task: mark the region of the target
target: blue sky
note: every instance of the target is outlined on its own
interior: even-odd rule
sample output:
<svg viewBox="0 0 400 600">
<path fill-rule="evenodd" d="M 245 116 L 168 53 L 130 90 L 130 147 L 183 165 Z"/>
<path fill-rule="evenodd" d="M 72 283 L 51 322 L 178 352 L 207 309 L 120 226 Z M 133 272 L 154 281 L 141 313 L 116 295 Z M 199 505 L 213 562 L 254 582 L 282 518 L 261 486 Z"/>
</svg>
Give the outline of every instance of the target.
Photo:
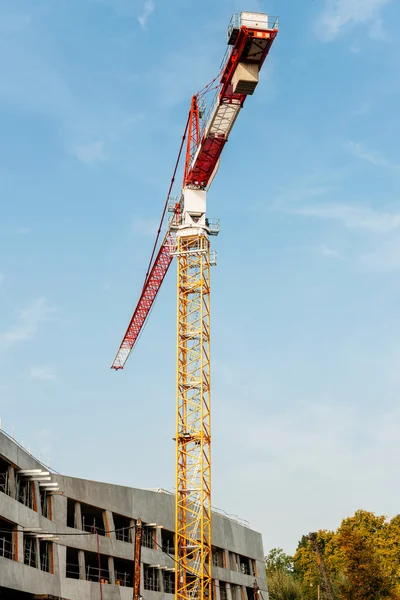
<svg viewBox="0 0 400 600">
<path fill-rule="evenodd" d="M 123 373 L 109 369 L 137 299 L 192 95 L 216 75 L 225 50 L 226 28 L 233 11 L 258 10 L 280 16 L 280 33 L 264 67 L 256 94 L 248 99 L 233 131 L 208 197 L 209 216 L 221 218 L 222 230 L 214 245 L 218 252 L 218 267 L 212 271 L 213 505 L 243 517 L 263 533 L 266 550 L 277 545 L 291 553 L 302 534 L 318 528 L 332 528 L 359 507 L 394 516 L 400 491 L 397 462 L 400 448 L 400 211 L 398 195 L 400 175 L 399 128 L 400 5 L 393 0 L 340 0 L 202 1 L 201 7 L 193 0 L 3 0 L 0 10 L 0 410 L 3 427 L 62 473 L 141 487 L 174 487 L 175 270 L 172 266 L 142 338 Z"/>
</svg>

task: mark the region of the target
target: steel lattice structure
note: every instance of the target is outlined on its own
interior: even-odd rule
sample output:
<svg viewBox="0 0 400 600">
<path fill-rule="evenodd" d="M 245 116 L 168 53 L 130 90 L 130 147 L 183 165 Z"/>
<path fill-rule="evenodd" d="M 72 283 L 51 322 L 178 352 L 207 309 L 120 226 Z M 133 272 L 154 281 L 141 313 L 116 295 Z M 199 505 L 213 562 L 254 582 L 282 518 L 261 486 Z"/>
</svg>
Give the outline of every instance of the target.
<svg viewBox="0 0 400 600">
<path fill-rule="evenodd" d="M 233 16 L 228 29 L 228 49 L 222 62 L 220 74 L 202 91 L 193 96 L 184 134 L 150 262 L 138 304 L 112 365 L 112 369 L 122 369 L 142 330 L 173 257 L 177 256 L 178 270 L 176 453 L 176 487 L 175 596 L 180 600 L 211 600 L 211 487 L 210 360 L 210 276 L 211 256 L 209 236 L 218 234 L 220 226 L 206 217 L 206 194 L 217 171 L 221 153 L 247 96 L 253 94 L 258 82 L 258 74 L 278 32 L 278 20 L 261 13 L 243 13 Z M 185 139 L 187 143 L 182 190 L 178 200 L 169 198 Z M 168 224 L 166 235 L 156 256 L 155 251 L 167 207 L 173 214 Z M 216 94 L 206 115 L 203 95 L 216 88 Z M 198 108 L 202 98 L 202 110 Z"/>
<path fill-rule="evenodd" d="M 210 418 L 210 244 L 207 235 L 178 235 L 177 244 L 178 280 L 177 350 L 177 421 L 176 442 L 177 456 L 176 487 L 177 494 L 176 507 L 176 537 L 175 546 L 176 572 L 176 597 L 182 600 L 204 599 L 211 598 L 211 464 L 210 447 L 211 441 Z"/>
</svg>

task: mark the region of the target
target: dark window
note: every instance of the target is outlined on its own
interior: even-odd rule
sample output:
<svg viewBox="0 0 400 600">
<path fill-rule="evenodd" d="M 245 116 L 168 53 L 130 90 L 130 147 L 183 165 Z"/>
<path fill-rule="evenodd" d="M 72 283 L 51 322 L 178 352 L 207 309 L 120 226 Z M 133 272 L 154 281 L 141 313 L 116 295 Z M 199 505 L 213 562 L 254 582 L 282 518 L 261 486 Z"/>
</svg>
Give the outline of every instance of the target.
<svg viewBox="0 0 400 600">
<path fill-rule="evenodd" d="M 66 556 L 66 577 L 76 579 L 80 579 L 79 562 L 79 554 L 77 549 L 73 548 L 67 547 Z"/>
<path fill-rule="evenodd" d="M 40 540 L 39 544 L 40 554 L 40 566 L 41 570 L 50 573 L 54 573 L 53 564 L 53 543 L 45 540 Z"/>
<path fill-rule="evenodd" d="M 248 600 L 254 600 L 254 588 L 250 587 L 246 587 L 247 599 Z"/>
<path fill-rule="evenodd" d="M 160 591 L 160 586 L 159 573 L 158 569 L 152 567 L 147 565 L 143 565 L 144 567 L 144 589 L 152 591 Z"/>
<path fill-rule="evenodd" d="M 36 508 L 35 507 L 34 496 L 34 485 L 32 481 L 21 475 L 20 476 L 17 472 L 16 477 L 16 498 L 19 502 L 32 509 Z"/>
<path fill-rule="evenodd" d="M 126 542 L 132 542 L 133 536 L 133 531 L 131 528 L 131 519 L 127 517 L 114 513 L 113 512 L 114 526 L 116 539 Z"/>
<path fill-rule="evenodd" d="M 243 574 L 250 575 L 250 560 L 246 557 L 239 555 L 240 570 Z"/>
<path fill-rule="evenodd" d="M 37 568 L 38 564 L 37 563 L 36 542 L 36 538 L 30 536 L 24 535 L 24 563 L 29 566 Z"/>
<path fill-rule="evenodd" d="M 225 564 L 224 563 L 224 550 L 221 549 L 217 547 L 212 546 L 212 564 L 217 567 L 224 568 Z"/>
<path fill-rule="evenodd" d="M 40 493 L 41 511 L 42 515 L 47 518 L 51 520 L 52 520 L 51 508 L 51 504 L 52 500 L 51 496 L 45 488 L 40 488 Z"/>
<path fill-rule="evenodd" d="M 147 548 L 154 549 L 155 543 L 154 545 L 155 530 L 153 527 L 145 526 L 143 526 L 142 535 L 142 546 Z"/>
<path fill-rule="evenodd" d="M 6 558 L 11 559 L 15 559 L 15 550 L 13 536 L 15 525 L 3 519 L 0 519 L 0 556 Z"/>
<path fill-rule="evenodd" d="M 161 538 L 162 548 L 163 552 L 170 554 L 174 554 L 174 533 L 170 531 L 169 530 L 161 529 Z"/>
<path fill-rule="evenodd" d="M 104 513 L 102 509 L 83 503 L 81 503 L 82 526 L 83 530 L 88 531 L 96 532 L 100 535 L 105 536 Z"/>
<path fill-rule="evenodd" d="M 2 492 L 10 496 L 9 474 L 9 469 L 10 463 L 9 463 L 2 458 L 0 456 L 0 492 Z"/>
<path fill-rule="evenodd" d="M 76 528 L 75 515 L 75 505 L 76 501 L 70 498 L 67 498 L 67 526 L 71 528 Z"/>
<path fill-rule="evenodd" d="M 226 583 L 222 581 L 219 581 L 220 600 L 228 600 L 227 592 Z"/>
<path fill-rule="evenodd" d="M 85 559 L 86 581 L 92 581 L 106 583 L 110 583 L 109 573 L 108 566 L 108 558 L 106 555 L 100 554 L 100 570 L 99 567 L 99 563 L 98 554 L 93 552 L 89 552 L 85 551 Z"/>
<path fill-rule="evenodd" d="M 115 581 L 116 585 L 128 587 L 133 587 L 134 571 L 134 562 L 125 559 L 115 558 L 114 556 L 114 561 Z"/>
<path fill-rule="evenodd" d="M 164 569 L 163 573 L 163 577 L 164 593 L 176 594 L 175 593 L 175 573 L 170 571 L 165 571 Z"/>
</svg>

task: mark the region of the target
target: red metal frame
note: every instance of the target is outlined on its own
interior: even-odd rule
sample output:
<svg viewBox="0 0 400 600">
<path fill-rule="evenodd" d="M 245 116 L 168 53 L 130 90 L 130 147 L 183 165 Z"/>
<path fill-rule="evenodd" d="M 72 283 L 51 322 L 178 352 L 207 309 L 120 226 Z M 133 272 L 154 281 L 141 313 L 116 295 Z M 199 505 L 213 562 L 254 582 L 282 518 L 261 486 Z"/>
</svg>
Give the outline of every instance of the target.
<svg viewBox="0 0 400 600">
<path fill-rule="evenodd" d="M 187 144 L 185 164 L 184 172 L 183 185 L 185 185 L 189 170 L 199 145 L 200 141 L 199 113 L 198 106 L 198 99 L 196 94 L 192 98 L 191 106 L 189 116 L 188 135 Z"/>
<path fill-rule="evenodd" d="M 278 29 L 270 30 L 265 30 L 249 29 L 243 25 L 240 30 L 234 45 L 221 75 L 220 81 L 221 89 L 219 93 L 219 105 L 232 102 L 233 99 L 239 100 L 242 107 L 247 96 L 243 94 L 232 94 L 232 78 L 239 62 L 243 59 L 249 58 L 246 54 L 246 48 L 249 42 L 256 42 L 256 40 L 267 40 L 266 48 L 260 48 L 260 55 L 256 61 L 260 69 L 267 55 L 278 32 Z M 211 136 L 205 133 L 200 143 L 200 149 L 194 161 L 188 169 L 188 162 L 185 169 L 184 184 L 202 188 L 206 188 L 211 179 L 227 139 L 224 135 L 218 136 Z"/>
<path fill-rule="evenodd" d="M 130 353 L 136 343 L 163 281 L 172 260 L 171 253 L 175 246 L 175 240 L 172 234 L 168 234 L 161 246 L 152 268 L 144 286 L 138 303 L 111 368 L 115 370 L 118 370 L 123 368 Z"/>
</svg>

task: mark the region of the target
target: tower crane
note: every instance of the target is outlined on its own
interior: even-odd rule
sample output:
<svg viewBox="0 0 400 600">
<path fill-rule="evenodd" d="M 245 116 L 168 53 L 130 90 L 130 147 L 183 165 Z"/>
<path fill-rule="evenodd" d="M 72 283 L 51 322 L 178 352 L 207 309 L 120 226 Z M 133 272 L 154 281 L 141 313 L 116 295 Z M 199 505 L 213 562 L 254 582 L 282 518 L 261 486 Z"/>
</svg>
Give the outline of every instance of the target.
<svg viewBox="0 0 400 600">
<path fill-rule="evenodd" d="M 232 16 L 228 29 L 228 45 L 218 76 L 205 88 L 193 96 L 177 162 L 162 215 L 161 222 L 138 303 L 112 365 L 112 369 L 122 369 L 138 339 L 173 258 L 177 258 L 177 362 L 176 393 L 176 482 L 175 597 L 181 600 L 212 600 L 211 507 L 210 346 L 210 267 L 216 262 L 210 247 L 210 237 L 219 233 L 219 221 L 208 218 L 206 211 L 206 196 L 218 168 L 221 154 L 238 115 L 248 95 L 253 94 L 258 82 L 260 70 L 278 32 L 278 20 L 262 13 L 243 12 Z M 186 150 L 181 193 L 177 201 L 170 196 L 185 140 Z M 164 238 L 159 244 L 160 230 L 168 209 L 172 214 L 168 221 Z M 217 90 L 207 113 L 204 104 L 204 96 L 213 89 Z"/>
</svg>

